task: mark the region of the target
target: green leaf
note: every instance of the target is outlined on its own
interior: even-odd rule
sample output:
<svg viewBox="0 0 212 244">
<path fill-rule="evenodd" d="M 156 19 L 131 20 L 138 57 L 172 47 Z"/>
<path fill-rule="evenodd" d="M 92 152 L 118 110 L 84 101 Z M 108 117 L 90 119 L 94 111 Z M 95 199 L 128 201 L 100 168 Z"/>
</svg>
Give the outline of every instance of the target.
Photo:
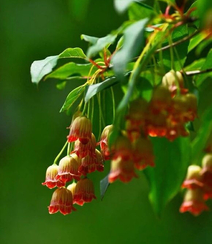
<svg viewBox="0 0 212 244">
<path fill-rule="evenodd" d="M 103 198 L 110 184 L 108 181 L 108 175 L 100 181 L 100 192 L 101 200 L 103 200 Z"/>
<path fill-rule="evenodd" d="M 43 77 L 47 74 L 51 72 L 54 67 L 56 66 L 57 62 L 57 61 L 59 57 L 58 55 L 54 56 L 51 56 L 46 58 L 42 60 L 34 61 L 32 64 L 30 68 L 30 72 L 32 80 L 32 82 L 38 84 Z"/>
<path fill-rule="evenodd" d="M 61 112 L 63 112 L 70 109 L 70 108 L 78 98 L 82 95 L 85 90 L 85 86 L 83 85 L 81 86 L 80 86 L 71 91 L 68 95 L 60 111 Z"/>
<path fill-rule="evenodd" d="M 199 34 L 193 37 L 190 41 L 188 48 L 188 52 L 189 52 L 199 45 L 206 37 L 208 35 L 204 32 L 200 32 Z"/>
<path fill-rule="evenodd" d="M 110 87 L 111 86 L 115 85 L 118 81 L 116 77 L 110 77 L 108 78 L 102 82 L 97 84 L 91 85 L 89 86 L 85 97 L 85 101 L 86 103 L 95 95 L 99 92 Z"/>
<path fill-rule="evenodd" d="M 122 13 L 126 11 L 131 4 L 131 3 L 136 2 L 140 2 L 143 0 L 138 1 L 140 0 L 114 0 L 114 5 L 117 12 Z"/>
<path fill-rule="evenodd" d="M 155 158 L 155 167 L 151 168 L 149 167 L 144 170 L 144 172 L 150 184 L 150 189 L 149 198 L 157 215 L 160 216 L 167 203 L 177 194 L 179 190 L 186 173 L 188 166 L 190 162 L 190 142 L 188 138 L 177 138 L 174 142 L 170 142 L 165 138 L 152 138 L 153 145 Z"/>
<path fill-rule="evenodd" d="M 212 1 L 208 0 L 200 0 L 198 1 L 197 2 L 197 8 L 198 14 L 200 21 L 200 26 L 205 26 L 205 24 L 209 24 L 210 25 L 212 9 Z"/>
<path fill-rule="evenodd" d="M 77 47 L 78 48 L 68 48 L 62 52 L 59 56 L 59 58 L 75 58 L 86 59 L 86 55 L 84 53 L 82 49 Z"/>
<path fill-rule="evenodd" d="M 95 44 L 97 43 L 98 39 L 97 37 L 90 36 L 83 34 L 81 35 L 81 39 L 86 41 L 94 45 Z"/>
<path fill-rule="evenodd" d="M 70 62 L 60 67 L 45 77 L 45 80 L 49 78 L 61 79 L 65 79 L 71 76 L 71 75 L 75 75 L 78 74 L 82 76 L 88 76 L 90 70 L 92 65 L 90 64 L 77 64 L 73 62 Z M 94 73 L 96 69 L 94 67 L 93 71 Z"/>
<path fill-rule="evenodd" d="M 88 50 L 87 52 L 87 56 L 90 58 L 96 55 L 105 48 L 106 48 L 112 44 L 115 40 L 117 36 L 118 35 L 114 35 L 110 34 L 104 37 L 95 39 L 97 37 L 90 37 L 86 36 L 86 39 L 93 44 Z M 85 35 L 82 35 L 83 39 L 85 39 Z"/>
<path fill-rule="evenodd" d="M 184 68 L 184 71 L 189 71 L 200 70 L 203 65 L 205 62 L 205 58 L 201 58 L 203 59 L 195 60 L 195 61 Z"/>
<path fill-rule="evenodd" d="M 154 10 L 151 6 L 141 3 L 137 4 L 139 3 L 133 3 L 130 7 L 128 12 L 129 18 L 130 20 L 134 20 L 139 21 L 137 20 L 143 19 L 148 17 L 149 18 L 155 14 Z"/>
<path fill-rule="evenodd" d="M 201 70 L 203 70 L 212 69 L 212 49 L 211 49 L 208 54 L 203 65 L 202 64 Z M 196 79 L 196 85 L 199 86 L 201 85 L 204 80 L 208 77 L 212 75 L 212 72 L 209 72 L 199 75 L 198 76 Z"/>
<path fill-rule="evenodd" d="M 205 152 L 204 150 L 206 146 L 207 141 L 211 131 L 212 131 L 212 107 L 210 106 L 201 117 L 202 118 L 201 122 L 201 126 L 199 130 L 198 131 L 197 135 L 193 141 L 191 145 L 192 153 L 192 159 L 191 163 L 195 164 L 200 165 L 203 155 L 204 157 Z"/>
<path fill-rule="evenodd" d="M 142 45 L 144 39 L 144 35 L 143 35 L 145 28 L 149 20 L 147 18 L 136 22 L 128 27 L 124 32 L 124 40 L 123 47 L 113 56 L 112 60 L 113 68 L 116 74 L 120 79 L 124 79 L 124 73 L 128 62 L 133 58 L 141 51 Z"/>
</svg>

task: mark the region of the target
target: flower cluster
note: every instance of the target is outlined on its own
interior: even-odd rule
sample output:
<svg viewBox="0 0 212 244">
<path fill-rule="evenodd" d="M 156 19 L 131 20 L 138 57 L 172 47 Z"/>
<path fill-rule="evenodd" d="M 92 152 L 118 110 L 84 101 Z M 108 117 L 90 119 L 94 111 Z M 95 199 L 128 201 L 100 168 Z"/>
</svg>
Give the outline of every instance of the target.
<svg viewBox="0 0 212 244">
<path fill-rule="evenodd" d="M 59 211 L 65 215 L 70 213 L 74 210 L 77 210 L 73 206 L 73 204 L 77 204 L 81 206 L 85 203 L 90 202 L 96 198 L 94 192 L 94 188 L 93 184 L 91 180 L 87 178 L 87 174 L 96 171 L 104 171 L 103 159 L 102 155 L 100 151 L 96 149 L 96 138 L 92 132 L 92 128 L 90 120 L 83 116 L 81 116 L 74 119 L 70 127 L 70 132 L 67 138 L 69 144 L 73 142 L 74 144 L 74 149 L 70 152 L 68 149 L 68 155 L 64 157 L 60 160 L 58 166 L 56 163 L 48 167 L 46 173 L 46 179 L 44 183 L 41 183 L 51 189 L 57 187 L 52 196 L 51 202 L 48 208 L 50 215 Z M 66 183 L 73 181 L 73 182 L 66 187 Z"/>
<path fill-rule="evenodd" d="M 148 138 L 142 137 L 139 131 L 133 140 L 127 131 L 123 131 L 118 137 L 109 149 L 108 142 L 108 138 L 110 134 L 113 129 L 113 125 L 109 125 L 103 130 L 100 142 L 100 147 L 103 155 L 106 160 L 111 160 L 111 168 L 108 179 L 110 183 L 114 182 L 115 180 L 119 179 L 123 182 L 128 182 L 134 177 L 138 177 L 135 171 L 137 169 L 142 170 L 148 166 L 154 166 L 154 162 L 153 149 L 151 142 Z"/>
<path fill-rule="evenodd" d="M 188 136 L 188 132 L 185 127 L 186 123 L 194 120 L 197 116 L 197 100 L 194 94 L 188 93 L 188 90 L 184 88 L 184 81 L 182 76 L 179 71 L 175 72 L 172 70 L 163 77 L 162 84 L 154 89 L 151 100 L 148 102 L 143 99 L 138 99 L 133 102 L 130 107 L 129 112 L 127 116 L 127 130 L 131 138 L 137 137 L 137 133 L 141 132 L 145 135 L 148 135 L 154 137 L 165 137 L 169 140 L 172 141 L 180 136 Z"/>
<path fill-rule="evenodd" d="M 207 210 L 209 209 L 207 205 L 206 206 L 205 201 L 212 197 L 212 154 L 210 153 L 205 155 L 202 160 L 202 167 L 196 165 L 192 165 L 188 167 L 188 170 L 186 178 L 182 185 L 183 188 L 186 188 L 186 192 L 185 195 L 184 200 L 180 208 L 180 212 L 182 213 L 187 211 L 191 213 L 196 216 L 198 216 L 202 211 Z"/>
</svg>

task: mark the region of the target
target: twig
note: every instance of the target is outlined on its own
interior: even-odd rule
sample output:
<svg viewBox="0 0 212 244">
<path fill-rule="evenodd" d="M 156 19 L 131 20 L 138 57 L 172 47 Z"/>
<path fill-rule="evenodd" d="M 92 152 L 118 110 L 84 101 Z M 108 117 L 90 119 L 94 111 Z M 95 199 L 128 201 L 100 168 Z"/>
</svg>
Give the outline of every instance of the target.
<svg viewBox="0 0 212 244">
<path fill-rule="evenodd" d="M 202 74 L 210 72 L 212 72 L 212 68 L 204 70 L 200 70 L 188 71 L 184 73 L 186 76 L 190 76 Z"/>
<path fill-rule="evenodd" d="M 199 29 L 198 31 L 197 31 L 190 35 L 185 37 L 180 40 L 169 45 L 168 45 L 156 50 L 155 52 L 157 53 L 168 49 L 172 47 L 174 47 L 190 39 L 196 35 L 200 33 Z"/>
</svg>

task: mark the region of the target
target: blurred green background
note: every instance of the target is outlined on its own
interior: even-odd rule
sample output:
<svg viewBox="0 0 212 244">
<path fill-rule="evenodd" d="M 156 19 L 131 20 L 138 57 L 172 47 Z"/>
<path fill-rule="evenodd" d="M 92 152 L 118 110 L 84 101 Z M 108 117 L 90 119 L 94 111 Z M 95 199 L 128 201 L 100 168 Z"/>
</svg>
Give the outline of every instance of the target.
<svg viewBox="0 0 212 244">
<path fill-rule="evenodd" d="M 148 199 L 148 185 L 143 175 L 128 184 L 117 182 L 110 186 L 102 202 L 99 196 L 99 180 L 104 177 L 109 169 L 108 164 L 104 173 L 95 173 L 91 177 L 95 182 L 96 194 L 98 199 L 81 207 L 77 207 L 78 211 L 66 216 L 59 214 L 49 215 L 47 209 L 53 192 L 40 184 L 44 181 L 46 168 L 51 164 L 65 142 L 67 132 L 66 128 L 70 123 L 70 118 L 64 114 L 60 114 L 59 110 L 67 94 L 76 84 L 72 83 L 68 85 L 68 89 L 60 91 L 55 88 L 55 82 L 42 82 L 38 88 L 31 83 L 29 69 L 32 62 L 49 56 L 58 54 L 68 47 L 82 47 L 85 51 L 88 45 L 79 39 L 81 33 L 101 37 L 118 27 L 127 16 L 117 14 L 113 7 L 113 1 L 82 0 L 74 1 L 78 4 L 74 9 L 73 1 L 63 0 L 13 0 L 7 1 L 1 1 L 0 16 L 1 45 L 0 72 L 1 85 L 0 94 L 1 117 L 0 124 L 1 147 L 0 192 L 0 244 L 35 244 L 50 243 L 59 244 L 64 243 L 113 244 L 117 243 L 168 244 L 188 243 L 195 244 L 212 244 L 212 212 L 207 212 L 196 218 L 188 214 L 179 214 L 178 210 L 182 200 L 182 195 L 178 195 L 166 208 L 160 220 L 154 214 Z"/>
</svg>

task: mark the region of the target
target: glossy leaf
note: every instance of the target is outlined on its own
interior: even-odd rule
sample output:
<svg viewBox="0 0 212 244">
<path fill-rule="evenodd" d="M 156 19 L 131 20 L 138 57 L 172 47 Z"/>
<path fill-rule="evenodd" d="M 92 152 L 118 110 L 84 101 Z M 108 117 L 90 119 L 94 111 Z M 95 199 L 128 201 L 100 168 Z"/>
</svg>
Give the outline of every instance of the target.
<svg viewBox="0 0 212 244">
<path fill-rule="evenodd" d="M 196 60 L 192 63 L 184 68 L 184 71 L 189 71 L 200 70 L 203 65 L 205 62 L 205 58 L 201 58 L 203 59 Z"/>
<path fill-rule="evenodd" d="M 153 15 L 155 14 L 154 9 L 150 6 L 143 3 L 133 3 L 130 7 L 128 12 L 129 18 L 130 20 L 134 20 L 139 21 L 137 20 L 143 19 L 148 17 L 149 18 Z"/>
<path fill-rule="evenodd" d="M 212 69 L 212 49 L 211 49 L 208 54 L 203 65 L 202 64 L 201 70 L 203 70 Z M 204 80 L 208 77 L 212 75 L 212 72 L 209 72 L 199 75 L 198 76 L 196 79 L 196 84 L 197 86 L 201 85 Z"/>
<path fill-rule="evenodd" d="M 75 58 L 86 59 L 86 55 L 84 53 L 82 49 L 77 47 L 78 48 L 68 48 L 62 52 L 59 56 L 59 58 Z"/>
<path fill-rule="evenodd" d="M 99 92 L 110 87 L 111 86 L 115 85 L 118 81 L 116 77 L 109 77 L 108 79 L 104 80 L 104 81 L 97 84 L 92 85 L 91 84 L 88 88 L 85 98 L 85 102 L 87 102 L 95 95 Z"/>
<path fill-rule="evenodd" d="M 141 51 L 141 47 L 144 40 L 144 36 L 143 35 L 145 27 L 148 22 L 149 19 L 145 19 L 141 20 L 129 26 L 124 32 L 124 40 L 123 47 L 113 56 L 112 60 L 113 68 L 116 74 L 120 79 L 124 79 L 124 73 L 128 62 L 134 57 Z"/>
<path fill-rule="evenodd" d="M 110 184 L 108 181 L 108 175 L 100 181 L 100 192 L 101 200 L 103 200 L 103 198 Z"/>
<path fill-rule="evenodd" d="M 89 48 L 87 52 L 87 56 L 90 58 L 94 56 L 95 56 L 106 47 L 107 47 L 112 44 L 115 40 L 116 39 L 116 35 L 108 34 L 110 35 L 108 35 L 104 37 L 95 39 L 95 37 L 91 37 L 87 38 L 89 37 L 85 38 L 90 41 L 93 45 L 90 47 Z M 84 36 L 83 35 L 83 39 L 85 39 Z"/>
<path fill-rule="evenodd" d="M 204 156 L 205 152 L 204 150 L 206 146 L 207 141 L 211 131 L 212 131 L 212 107 L 209 107 L 202 116 L 201 123 L 202 121 L 201 126 L 195 138 L 192 143 L 192 161 L 190 161 L 194 164 L 200 164 L 203 156 Z"/>
<path fill-rule="evenodd" d="M 85 90 L 85 86 L 83 85 L 81 86 L 80 86 L 72 90 L 68 95 L 60 111 L 61 112 L 63 112 L 70 109 L 70 108 L 74 103 L 82 94 Z"/>
<path fill-rule="evenodd" d="M 150 189 L 149 198 L 157 215 L 160 216 L 167 203 L 177 194 L 180 189 L 181 185 L 186 173 L 188 166 L 190 162 L 190 142 L 188 138 L 179 138 L 172 142 L 170 142 L 164 138 L 152 138 L 153 145 L 155 158 L 155 167 L 149 167 L 144 170 L 144 172 L 150 184 Z"/>
<path fill-rule="evenodd" d="M 38 84 L 43 77 L 47 74 L 51 72 L 54 67 L 56 66 L 57 62 L 59 56 L 57 55 L 55 56 L 51 56 L 46 58 L 42 60 L 34 61 L 32 64 L 30 68 L 30 71 L 32 82 Z"/>
<path fill-rule="evenodd" d="M 65 79 L 71 76 L 71 75 L 75 75 L 78 74 L 82 76 L 88 76 L 90 70 L 92 65 L 90 64 L 77 64 L 73 62 L 70 62 L 60 67 L 45 77 L 45 79 L 51 78 L 60 79 Z"/>
<path fill-rule="evenodd" d="M 114 5 L 117 12 L 122 13 L 126 11 L 130 5 L 134 2 L 140 2 L 143 0 L 138 1 L 140 0 L 114 0 Z"/>
<path fill-rule="evenodd" d="M 199 45 L 206 37 L 207 35 L 208 34 L 204 32 L 200 32 L 199 34 L 193 37 L 190 41 L 188 48 L 188 52 L 189 52 Z"/>
</svg>

